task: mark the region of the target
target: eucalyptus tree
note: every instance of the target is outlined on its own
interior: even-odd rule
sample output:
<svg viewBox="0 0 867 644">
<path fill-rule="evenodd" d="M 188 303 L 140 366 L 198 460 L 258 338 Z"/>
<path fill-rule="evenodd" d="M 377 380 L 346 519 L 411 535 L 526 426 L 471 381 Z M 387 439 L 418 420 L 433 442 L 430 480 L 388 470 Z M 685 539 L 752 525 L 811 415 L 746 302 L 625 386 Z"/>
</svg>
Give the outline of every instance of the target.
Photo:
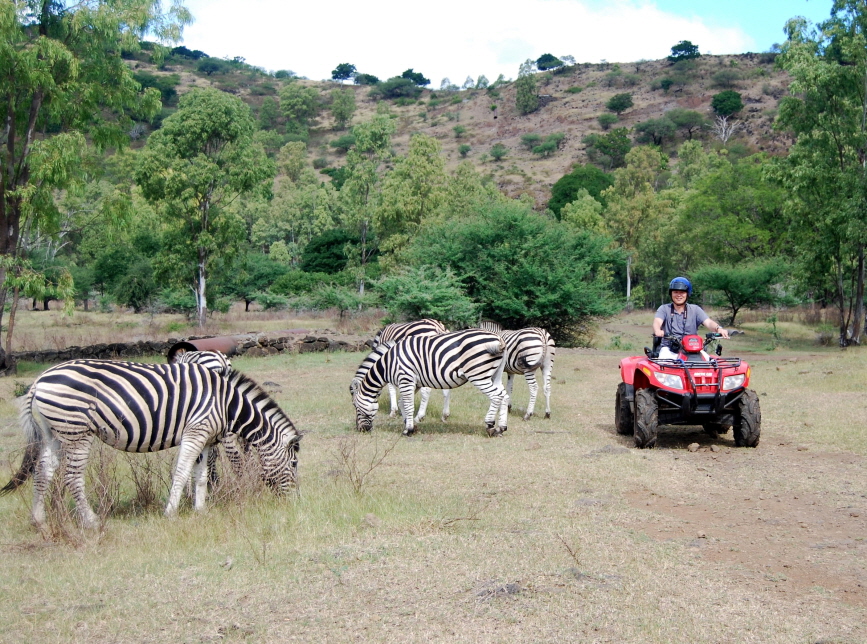
<svg viewBox="0 0 867 644">
<path fill-rule="evenodd" d="M 177 112 L 165 119 L 161 128 L 151 135 L 143 152 L 136 173 L 136 178 L 146 199 L 160 211 L 169 229 L 158 264 L 161 273 L 189 286 L 195 293 L 199 326 L 204 326 L 207 311 L 206 282 L 212 257 L 230 254 L 246 238 L 243 221 L 226 207 L 241 194 L 268 187 L 274 171 L 262 148 L 252 142 L 256 124 L 248 106 L 238 98 L 214 89 L 192 90 L 182 97 Z"/>
<path fill-rule="evenodd" d="M 26 217 L 55 218 L 61 216 L 53 200 L 53 191 L 79 181 L 89 141 L 100 149 L 127 146 L 133 123 L 131 116 L 148 119 L 160 111 L 160 91 L 153 88 L 142 90 L 120 53 L 140 49 L 140 38 L 148 34 L 163 42 L 176 41 L 192 16 L 177 0 L 164 13 L 160 2 L 152 0 L 90 0 L 75 2 L 68 0 L 10 0 L 0 3 L 0 108 L 5 120 L 0 137 L 0 260 L 0 312 L 4 309 L 7 287 L 22 280 L 19 256 L 22 225 Z M 11 327 L 7 333 L 7 346 L 11 337 Z M 165 51 L 157 46 L 157 55 Z"/>
<path fill-rule="evenodd" d="M 792 19 L 787 25 L 789 38 L 777 60 L 791 76 L 790 94 L 781 101 L 778 119 L 779 128 L 790 130 L 797 137 L 788 157 L 778 162 L 776 175 L 796 198 L 789 202 L 793 223 L 794 237 L 802 257 L 802 273 L 812 276 L 814 289 L 830 288 L 835 294 L 841 344 L 860 343 L 864 318 L 865 246 L 867 242 L 867 71 L 867 3 L 863 0 L 834 0 L 830 18 L 813 31 L 803 19 Z"/>
</svg>

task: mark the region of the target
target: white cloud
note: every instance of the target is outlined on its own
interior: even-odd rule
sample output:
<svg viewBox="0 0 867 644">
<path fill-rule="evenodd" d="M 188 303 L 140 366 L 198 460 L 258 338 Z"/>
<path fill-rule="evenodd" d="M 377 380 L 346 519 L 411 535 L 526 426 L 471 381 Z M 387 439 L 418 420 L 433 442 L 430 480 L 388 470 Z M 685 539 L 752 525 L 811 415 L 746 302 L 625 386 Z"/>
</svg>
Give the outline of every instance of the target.
<svg viewBox="0 0 867 644">
<path fill-rule="evenodd" d="M 721 29 L 694 17 L 683 17 L 661 11 L 649 0 L 615 0 L 602 7 L 575 0 L 530 0 L 495 2 L 491 0 L 443 0 L 427 5 L 394 0 L 307 2 L 280 2 L 276 0 L 188 0 L 197 22 L 186 29 L 184 45 L 218 57 L 244 56 L 248 63 L 271 69 L 289 69 L 313 79 L 330 78 L 330 71 L 340 62 L 351 62 L 360 70 L 384 78 L 399 74 L 409 66 L 425 74 L 436 87 L 444 76 L 459 84 L 466 76 L 484 74 L 492 80 L 500 73 L 515 78 L 520 62 L 547 53 L 573 56 L 580 62 L 624 62 L 668 56 L 672 45 L 685 39 L 699 45 L 701 50 L 718 54 L 744 52 L 755 46 L 749 36 L 741 29 Z"/>
</svg>

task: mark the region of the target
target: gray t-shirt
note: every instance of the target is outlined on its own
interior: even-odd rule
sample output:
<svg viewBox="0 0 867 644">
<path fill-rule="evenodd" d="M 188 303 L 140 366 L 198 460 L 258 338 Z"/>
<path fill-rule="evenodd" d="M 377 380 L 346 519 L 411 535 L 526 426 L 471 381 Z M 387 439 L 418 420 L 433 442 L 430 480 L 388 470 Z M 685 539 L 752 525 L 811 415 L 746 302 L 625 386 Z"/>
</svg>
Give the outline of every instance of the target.
<svg viewBox="0 0 867 644">
<path fill-rule="evenodd" d="M 699 305 L 687 304 L 682 314 L 675 312 L 673 303 L 669 303 L 659 307 L 654 317 L 663 320 L 662 328 L 664 335 L 682 338 L 686 335 L 696 334 L 699 326 L 709 317 Z M 663 341 L 663 346 L 668 346 L 668 342 Z"/>
</svg>

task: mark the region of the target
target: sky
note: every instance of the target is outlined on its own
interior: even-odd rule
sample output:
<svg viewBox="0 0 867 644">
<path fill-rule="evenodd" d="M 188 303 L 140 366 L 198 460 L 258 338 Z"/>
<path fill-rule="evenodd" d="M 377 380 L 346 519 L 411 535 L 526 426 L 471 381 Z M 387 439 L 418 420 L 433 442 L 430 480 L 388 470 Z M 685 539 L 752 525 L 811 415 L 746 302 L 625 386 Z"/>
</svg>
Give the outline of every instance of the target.
<svg viewBox="0 0 867 644">
<path fill-rule="evenodd" d="M 322 4 L 316 1 L 255 0 L 185 0 L 196 21 L 185 29 L 183 45 L 219 58 L 243 56 L 247 63 L 272 71 L 286 69 L 313 80 L 328 79 L 338 63 L 353 63 L 359 71 L 385 79 L 411 68 L 432 80 L 431 87 L 438 87 L 444 77 L 461 86 L 468 76 L 486 75 L 491 82 L 501 73 L 507 78 L 516 78 L 520 62 L 548 53 L 574 56 L 578 62 L 629 62 L 664 58 L 680 40 L 689 40 L 705 54 L 730 54 L 767 51 L 772 44 L 784 41 L 783 26 L 790 17 L 801 15 L 815 23 L 829 18 L 832 0 L 525 0 L 437 0 L 428 4 L 394 0 L 328 0 Z"/>
</svg>

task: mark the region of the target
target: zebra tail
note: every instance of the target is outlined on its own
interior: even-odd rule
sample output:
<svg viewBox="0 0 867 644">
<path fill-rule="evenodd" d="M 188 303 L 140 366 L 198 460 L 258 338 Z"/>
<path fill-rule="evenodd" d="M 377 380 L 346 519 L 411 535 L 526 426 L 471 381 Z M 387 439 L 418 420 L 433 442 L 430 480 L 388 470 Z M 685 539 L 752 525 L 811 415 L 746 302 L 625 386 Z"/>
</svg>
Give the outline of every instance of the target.
<svg viewBox="0 0 867 644">
<path fill-rule="evenodd" d="M 31 411 L 31 395 L 28 394 L 24 401 L 20 412 L 19 419 L 27 441 L 24 456 L 20 468 L 6 485 L 0 489 L 0 496 L 10 493 L 25 483 L 33 474 L 42 450 L 42 433 L 36 423 Z"/>
</svg>

